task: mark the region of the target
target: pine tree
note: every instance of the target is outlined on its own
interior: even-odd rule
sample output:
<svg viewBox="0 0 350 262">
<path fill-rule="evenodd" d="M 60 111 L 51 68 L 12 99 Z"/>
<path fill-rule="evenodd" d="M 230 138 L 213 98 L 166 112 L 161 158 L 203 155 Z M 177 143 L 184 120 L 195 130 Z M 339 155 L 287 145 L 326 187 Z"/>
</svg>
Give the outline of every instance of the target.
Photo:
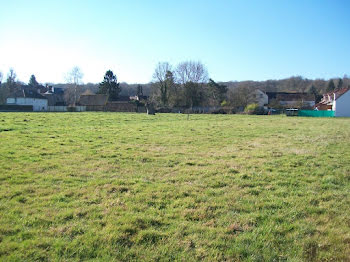
<svg viewBox="0 0 350 262">
<path fill-rule="evenodd" d="M 343 81 L 340 77 L 339 79 L 337 88 L 340 89 L 343 87 Z"/>
<path fill-rule="evenodd" d="M 317 103 L 322 99 L 322 95 L 320 95 L 318 91 L 314 85 L 312 85 L 309 91 L 309 93 L 314 95 L 315 99 L 315 103 Z"/>
<path fill-rule="evenodd" d="M 97 93 L 103 94 L 107 94 L 109 95 L 109 99 L 110 101 L 117 100 L 121 89 L 118 82 L 117 83 L 117 78 L 110 69 L 105 74 L 104 79 L 99 85 L 99 92 Z"/>
<path fill-rule="evenodd" d="M 328 84 L 327 88 L 327 92 L 331 92 L 335 90 L 335 85 L 332 79 L 331 79 Z"/>
<path fill-rule="evenodd" d="M 34 88 L 38 86 L 39 84 L 36 79 L 35 76 L 36 75 L 31 75 L 29 82 L 28 86 L 29 84 L 29 86 Z"/>
</svg>

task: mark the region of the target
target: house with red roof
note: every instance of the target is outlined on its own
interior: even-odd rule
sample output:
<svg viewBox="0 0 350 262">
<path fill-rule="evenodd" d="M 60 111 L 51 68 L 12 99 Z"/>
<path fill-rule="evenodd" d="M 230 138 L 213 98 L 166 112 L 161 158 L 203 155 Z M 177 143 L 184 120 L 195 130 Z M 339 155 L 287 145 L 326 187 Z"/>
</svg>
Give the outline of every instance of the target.
<svg viewBox="0 0 350 262">
<path fill-rule="evenodd" d="M 334 116 L 339 117 L 350 117 L 350 88 L 343 88 L 341 89 L 337 89 L 333 91 L 327 93 L 323 95 L 323 97 L 321 101 L 315 105 L 315 109 L 320 110 L 330 110 L 334 111 Z"/>
</svg>

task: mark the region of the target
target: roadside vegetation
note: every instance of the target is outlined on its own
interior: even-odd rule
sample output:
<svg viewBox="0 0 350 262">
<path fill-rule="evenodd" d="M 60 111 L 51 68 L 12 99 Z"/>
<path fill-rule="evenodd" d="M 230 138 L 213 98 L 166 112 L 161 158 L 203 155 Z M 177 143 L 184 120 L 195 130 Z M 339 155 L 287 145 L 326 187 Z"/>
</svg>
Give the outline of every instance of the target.
<svg viewBox="0 0 350 262">
<path fill-rule="evenodd" d="M 0 113 L 0 261 L 83 261 L 87 260 L 124 261 L 140 260 L 154 261 L 349 261 L 350 250 L 350 119 L 320 118 L 296 118 L 281 116 L 205 115 L 161 114 L 150 116 L 143 114 L 87 113 Z"/>
</svg>

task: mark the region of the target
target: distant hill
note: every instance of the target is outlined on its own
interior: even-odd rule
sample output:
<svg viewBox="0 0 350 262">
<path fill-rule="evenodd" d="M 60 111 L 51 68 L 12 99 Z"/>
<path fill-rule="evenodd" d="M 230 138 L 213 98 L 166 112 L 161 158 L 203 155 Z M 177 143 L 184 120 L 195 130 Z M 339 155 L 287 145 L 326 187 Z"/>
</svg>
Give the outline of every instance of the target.
<svg viewBox="0 0 350 262">
<path fill-rule="evenodd" d="M 322 94 L 326 92 L 327 87 L 329 80 L 321 79 L 315 79 L 315 80 L 304 78 L 299 76 L 295 76 L 289 78 L 277 80 L 255 81 L 240 81 L 218 82 L 218 83 L 226 85 L 229 89 L 233 89 L 239 87 L 243 87 L 258 88 L 265 92 L 308 92 L 311 86 L 314 85 L 318 92 Z M 137 94 L 137 86 L 140 85 L 142 86 L 144 95 L 150 95 L 151 91 L 151 83 L 143 84 L 130 84 L 123 82 L 119 85 L 121 86 L 121 91 L 120 95 L 125 96 L 133 96 Z M 95 93 L 98 91 L 98 84 L 91 83 L 83 84 L 83 89 L 86 90 L 88 89 Z M 343 83 L 343 87 L 348 87 L 350 84 L 350 79 L 346 76 L 342 78 Z M 67 84 L 53 84 L 54 87 L 66 88 Z M 333 80 L 336 87 L 338 86 L 339 78 L 335 78 L 331 80 Z"/>
</svg>

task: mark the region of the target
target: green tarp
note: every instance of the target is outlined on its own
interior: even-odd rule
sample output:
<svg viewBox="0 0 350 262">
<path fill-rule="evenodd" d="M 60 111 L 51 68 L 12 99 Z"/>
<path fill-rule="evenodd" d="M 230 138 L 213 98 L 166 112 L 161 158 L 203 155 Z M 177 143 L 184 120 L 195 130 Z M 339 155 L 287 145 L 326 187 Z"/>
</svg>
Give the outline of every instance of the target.
<svg viewBox="0 0 350 262">
<path fill-rule="evenodd" d="M 334 111 L 322 110 L 299 110 L 298 115 L 298 116 L 315 117 L 334 117 Z"/>
</svg>

